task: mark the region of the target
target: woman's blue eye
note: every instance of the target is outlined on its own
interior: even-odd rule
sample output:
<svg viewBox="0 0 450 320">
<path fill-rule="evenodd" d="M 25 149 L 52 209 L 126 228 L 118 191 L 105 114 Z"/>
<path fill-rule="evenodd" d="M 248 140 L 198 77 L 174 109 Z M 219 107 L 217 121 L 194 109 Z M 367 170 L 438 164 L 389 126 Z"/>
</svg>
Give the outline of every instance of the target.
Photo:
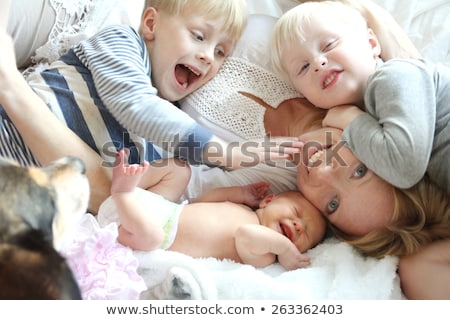
<svg viewBox="0 0 450 320">
<path fill-rule="evenodd" d="M 355 174 L 355 176 L 358 177 L 362 177 L 366 174 L 368 169 L 367 168 L 365 165 L 361 165 L 356 169 Z"/>
<path fill-rule="evenodd" d="M 327 206 L 327 210 L 328 214 L 331 214 L 337 210 L 339 206 L 339 201 L 338 199 L 334 199 L 330 201 Z"/>
</svg>

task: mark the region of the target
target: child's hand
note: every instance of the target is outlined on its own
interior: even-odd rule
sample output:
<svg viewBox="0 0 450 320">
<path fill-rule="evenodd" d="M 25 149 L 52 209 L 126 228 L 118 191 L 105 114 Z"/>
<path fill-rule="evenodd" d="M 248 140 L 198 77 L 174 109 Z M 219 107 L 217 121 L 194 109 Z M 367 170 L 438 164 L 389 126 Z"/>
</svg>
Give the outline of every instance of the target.
<svg viewBox="0 0 450 320">
<path fill-rule="evenodd" d="M 344 106 L 339 106 L 329 109 L 325 117 L 322 122 L 322 127 L 333 127 L 338 128 L 344 130 L 350 123 L 352 121 L 358 116 L 364 112 L 356 106 L 352 105 L 346 105 Z"/>
<path fill-rule="evenodd" d="M 260 181 L 262 182 L 259 182 L 247 185 L 241 187 L 242 191 L 242 203 L 248 206 L 253 208 L 257 208 L 259 205 L 261 201 L 266 195 L 269 190 L 269 183 L 264 181 Z"/>
<path fill-rule="evenodd" d="M 287 248 L 283 253 L 278 255 L 278 261 L 285 269 L 290 270 L 294 270 L 299 268 L 303 268 L 309 266 L 311 263 L 310 259 L 307 255 L 303 254 L 297 249 L 295 245 L 291 243 L 292 245 Z"/>
<path fill-rule="evenodd" d="M 291 160 L 295 154 L 299 154 L 303 144 L 297 137 L 266 137 L 262 140 L 258 141 L 243 141 L 230 144 L 216 137 L 212 137 L 204 152 L 204 162 L 210 165 L 221 166 L 233 169 L 255 166 L 260 163 L 266 163 L 270 164 L 271 161 L 282 160 Z"/>
</svg>

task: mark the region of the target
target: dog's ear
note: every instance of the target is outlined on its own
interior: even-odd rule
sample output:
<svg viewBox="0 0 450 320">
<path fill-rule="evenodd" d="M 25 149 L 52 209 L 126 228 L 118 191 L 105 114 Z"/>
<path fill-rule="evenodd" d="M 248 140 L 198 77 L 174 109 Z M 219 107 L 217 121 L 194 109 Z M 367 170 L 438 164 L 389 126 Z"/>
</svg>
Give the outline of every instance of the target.
<svg viewBox="0 0 450 320">
<path fill-rule="evenodd" d="M 85 168 L 84 164 L 80 159 L 72 157 L 65 157 L 51 163 L 42 169 L 47 175 L 52 186 L 55 191 L 56 207 L 56 214 L 53 221 L 53 244 L 57 250 L 61 249 L 67 240 L 72 239 L 81 218 L 87 211 L 90 192 L 89 185 L 85 172 Z"/>
<path fill-rule="evenodd" d="M 19 167 L 10 163 L 4 162 L 2 159 L 0 167 L 0 218 L 2 222 L 0 226 L 0 234 L 3 239 L 27 229 L 31 228 L 40 230 L 45 234 L 48 239 L 52 239 L 52 225 L 53 217 L 56 211 L 54 197 L 54 191 L 48 188 L 48 186 L 39 184 L 30 176 L 28 168 Z"/>
</svg>

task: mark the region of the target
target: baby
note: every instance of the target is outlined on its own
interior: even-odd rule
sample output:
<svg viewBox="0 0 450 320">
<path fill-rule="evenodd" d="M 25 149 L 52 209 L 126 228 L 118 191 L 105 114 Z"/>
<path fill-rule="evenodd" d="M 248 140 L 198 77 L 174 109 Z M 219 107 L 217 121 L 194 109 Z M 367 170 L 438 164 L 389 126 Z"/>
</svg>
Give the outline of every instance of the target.
<svg viewBox="0 0 450 320">
<path fill-rule="evenodd" d="M 149 190 L 154 190 L 162 185 L 175 184 L 182 185 L 183 176 L 179 174 L 169 176 L 171 169 L 187 172 L 190 168 L 177 162 L 167 162 L 163 168 L 145 162 L 141 165 L 123 165 L 128 161 L 126 152 L 122 149 L 118 154 L 118 163 L 113 169 L 111 196 L 101 207 L 99 215 L 102 215 L 109 202 L 117 212 L 120 221 L 118 241 L 136 250 L 151 250 L 159 248 L 180 252 L 195 257 L 214 257 L 218 259 L 228 259 L 258 267 L 264 267 L 277 261 L 288 270 L 304 267 L 310 265 L 310 258 L 302 253 L 318 244 L 324 237 L 326 230 L 326 223 L 317 209 L 313 206 L 297 191 L 288 191 L 277 195 L 273 194 L 266 195 L 269 183 L 261 182 L 244 186 L 213 189 L 196 199 L 195 203 L 185 204 L 178 204 L 167 200 L 162 196 L 153 192 L 137 188 L 142 179 L 151 179 L 156 181 Z M 158 189 L 161 194 L 165 190 L 173 190 L 173 188 Z"/>
</svg>

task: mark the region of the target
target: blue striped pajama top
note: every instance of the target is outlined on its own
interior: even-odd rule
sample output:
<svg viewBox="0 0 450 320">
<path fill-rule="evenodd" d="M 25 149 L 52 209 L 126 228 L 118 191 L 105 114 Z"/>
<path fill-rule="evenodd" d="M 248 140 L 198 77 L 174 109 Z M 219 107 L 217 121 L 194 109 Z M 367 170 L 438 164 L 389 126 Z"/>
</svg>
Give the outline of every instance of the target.
<svg viewBox="0 0 450 320">
<path fill-rule="evenodd" d="M 135 163 L 144 160 L 152 161 L 166 156 L 157 151 L 165 150 L 177 157 L 196 163 L 201 163 L 203 147 L 211 137 L 211 133 L 197 124 L 194 120 L 172 103 L 157 96 L 157 89 L 151 85 L 151 65 L 145 43 L 133 28 L 125 25 L 114 25 L 106 28 L 91 38 L 75 46 L 43 72 L 31 74 L 27 80 L 36 93 L 43 99 L 56 116 L 105 159 L 109 161 L 114 161 L 115 152 L 125 146 L 131 149 L 130 162 Z M 2 108 L 0 112 L 2 123 L 0 135 L 0 155 L 14 158 L 24 165 L 37 164 Z M 154 145 L 160 147 L 155 150 Z"/>
</svg>

